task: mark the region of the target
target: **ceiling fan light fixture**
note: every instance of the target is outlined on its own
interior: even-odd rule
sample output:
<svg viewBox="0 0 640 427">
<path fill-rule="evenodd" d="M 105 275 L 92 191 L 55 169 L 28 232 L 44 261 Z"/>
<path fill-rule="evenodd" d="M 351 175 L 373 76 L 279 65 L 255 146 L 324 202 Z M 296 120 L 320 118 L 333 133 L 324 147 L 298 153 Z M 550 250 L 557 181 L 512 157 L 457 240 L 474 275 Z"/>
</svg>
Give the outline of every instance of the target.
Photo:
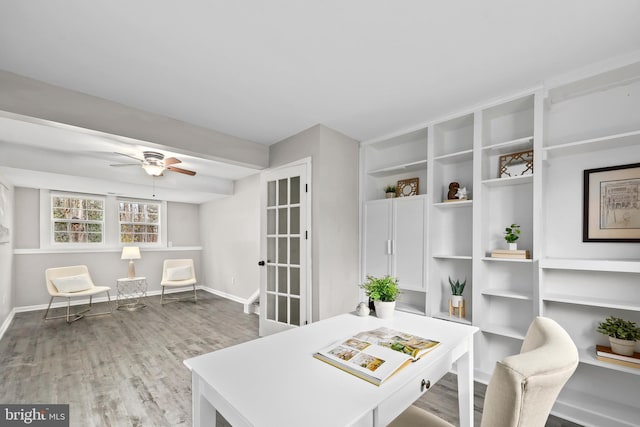
<svg viewBox="0 0 640 427">
<path fill-rule="evenodd" d="M 165 168 L 161 165 L 155 164 L 143 164 L 142 166 L 148 175 L 155 176 L 161 176 Z"/>
</svg>

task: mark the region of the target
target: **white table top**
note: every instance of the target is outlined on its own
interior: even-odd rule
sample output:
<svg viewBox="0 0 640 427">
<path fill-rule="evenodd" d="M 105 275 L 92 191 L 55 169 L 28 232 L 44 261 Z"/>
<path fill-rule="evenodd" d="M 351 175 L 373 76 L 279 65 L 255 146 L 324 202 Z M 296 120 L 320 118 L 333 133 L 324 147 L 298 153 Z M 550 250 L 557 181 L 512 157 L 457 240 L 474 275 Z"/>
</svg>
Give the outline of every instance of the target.
<svg viewBox="0 0 640 427">
<path fill-rule="evenodd" d="M 361 317 L 351 314 L 346 314 L 185 360 L 184 364 L 196 373 L 245 418 L 248 424 L 258 426 L 316 426 L 320 427 L 348 425 L 359 419 L 413 379 L 432 361 L 451 356 L 451 351 L 478 331 L 476 327 L 395 311 L 393 319 L 380 319 L 373 316 Z M 312 357 L 316 351 L 336 341 L 363 331 L 375 329 L 383 326 L 442 342 L 439 346 L 419 361 L 406 367 L 379 387 L 365 381 Z"/>
</svg>

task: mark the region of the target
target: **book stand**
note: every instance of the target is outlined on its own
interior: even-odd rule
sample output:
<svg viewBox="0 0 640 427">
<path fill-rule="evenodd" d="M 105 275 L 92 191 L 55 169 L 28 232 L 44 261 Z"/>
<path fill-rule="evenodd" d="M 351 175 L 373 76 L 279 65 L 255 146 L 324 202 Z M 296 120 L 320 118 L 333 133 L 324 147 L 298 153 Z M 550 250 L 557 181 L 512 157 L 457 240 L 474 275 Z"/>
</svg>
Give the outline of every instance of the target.
<svg viewBox="0 0 640 427">
<path fill-rule="evenodd" d="M 453 316 L 457 315 L 460 318 L 465 318 L 466 316 L 466 308 L 465 301 L 466 300 L 462 299 L 458 306 L 453 306 L 451 299 L 449 299 L 449 316 Z"/>
</svg>

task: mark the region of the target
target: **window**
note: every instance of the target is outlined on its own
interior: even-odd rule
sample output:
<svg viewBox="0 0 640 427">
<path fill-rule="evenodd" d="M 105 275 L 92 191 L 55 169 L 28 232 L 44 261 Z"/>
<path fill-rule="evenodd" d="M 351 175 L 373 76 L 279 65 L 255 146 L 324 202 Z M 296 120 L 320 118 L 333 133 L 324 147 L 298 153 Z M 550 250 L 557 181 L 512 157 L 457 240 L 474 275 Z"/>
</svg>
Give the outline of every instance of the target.
<svg viewBox="0 0 640 427">
<path fill-rule="evenodd" d="M 89 196 L 69 195 L 52 195 L 51 200 L 51 214 L 53 229 L 53 242 L 56 244 L 69 244 L 80 243 L 99 244 L 104 242 L 104 199 Z"/>
<path fill-rule="evenodd" d="M 118 200 L 119 219 L 120 243 L 145 243 L 156 244 L 160 242 L 160 203 Z"/>
</svg>

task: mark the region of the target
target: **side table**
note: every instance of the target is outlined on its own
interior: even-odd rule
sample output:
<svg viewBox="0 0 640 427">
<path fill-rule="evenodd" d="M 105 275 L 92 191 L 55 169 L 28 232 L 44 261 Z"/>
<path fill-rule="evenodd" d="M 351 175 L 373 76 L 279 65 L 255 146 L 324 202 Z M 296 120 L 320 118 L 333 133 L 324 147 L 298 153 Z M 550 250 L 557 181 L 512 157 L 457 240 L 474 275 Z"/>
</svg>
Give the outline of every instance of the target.
<svg viewBox="0 0 640 427">
<path fill-rule="evenodd" d="M 124 309 L 132 311 L 146 306 L 146 300 L 147 284 L 146 277 L 136 277 L 132 278 L 123 278 L 117 279 L 117 287 L 116 309 Z"/>
</svg>

